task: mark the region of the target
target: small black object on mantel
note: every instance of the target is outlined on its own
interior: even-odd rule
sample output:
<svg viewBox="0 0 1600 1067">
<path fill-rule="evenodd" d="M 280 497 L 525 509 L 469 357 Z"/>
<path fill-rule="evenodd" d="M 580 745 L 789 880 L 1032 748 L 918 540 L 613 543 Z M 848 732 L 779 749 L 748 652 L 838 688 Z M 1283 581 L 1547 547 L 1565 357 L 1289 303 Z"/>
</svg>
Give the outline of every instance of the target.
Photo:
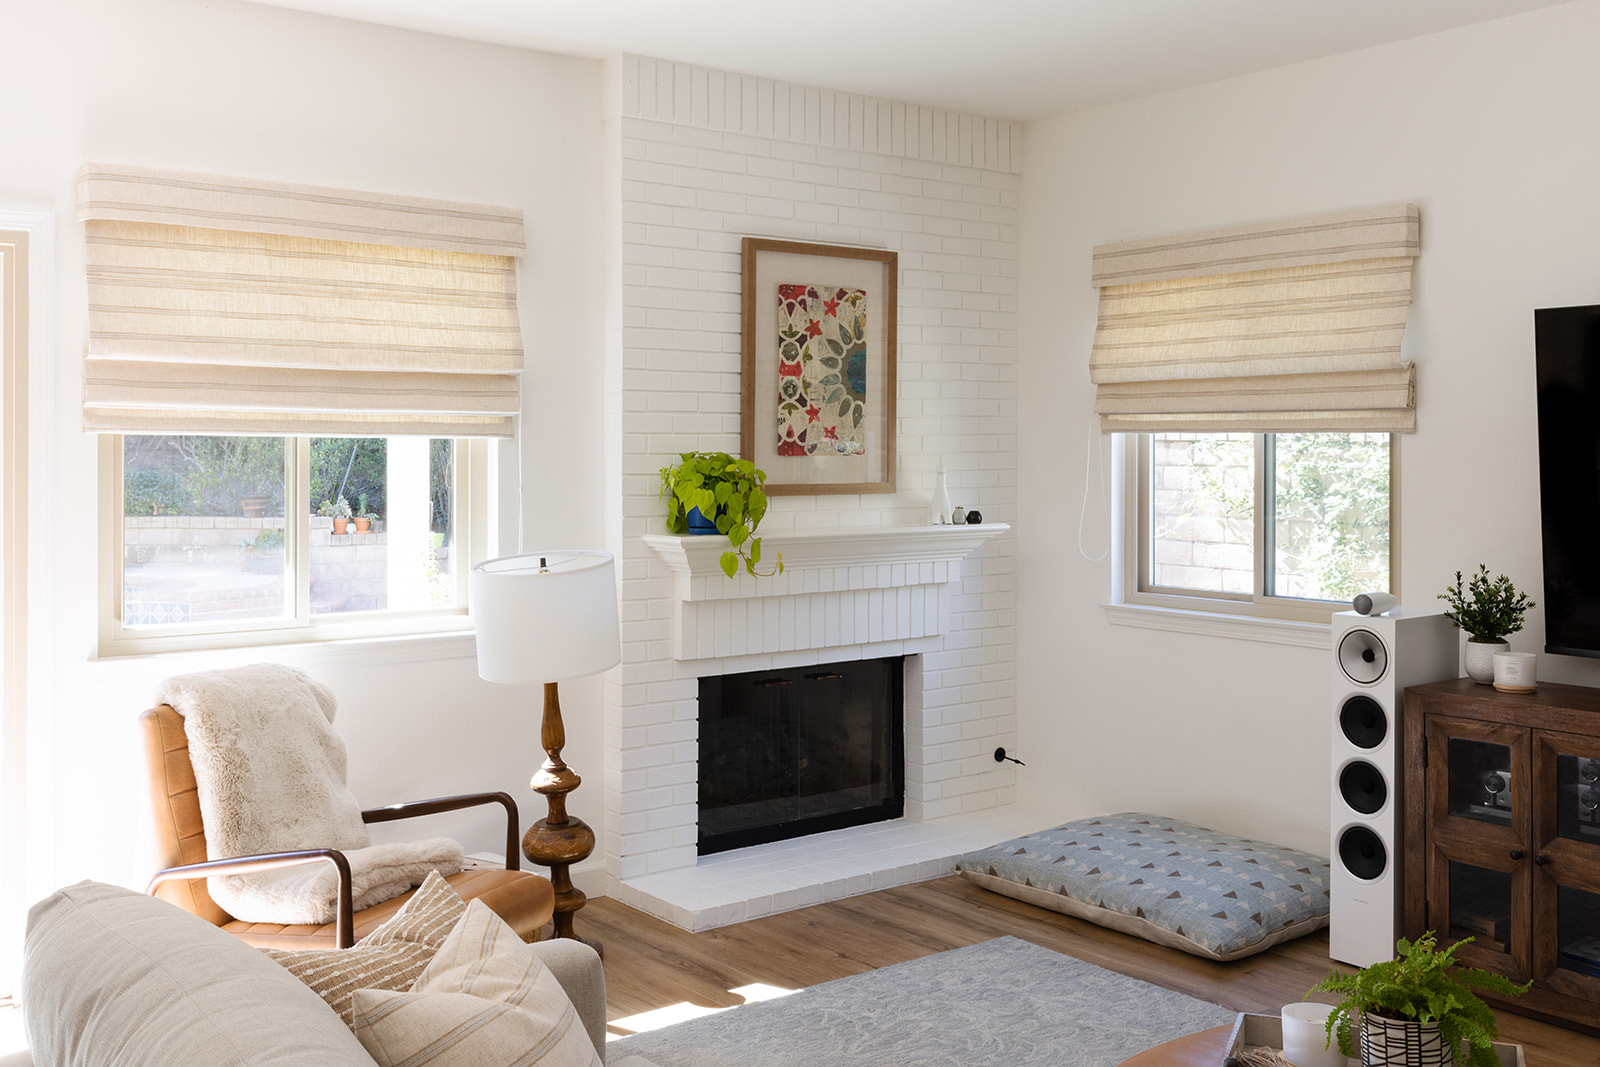
<svg viewBox="0 0 1600 1067">
<path fill-rule="evenodd" d="M 975 509 L 967 511 L 965 520 L 967 524 L 981 524 L 983 520 L 981 512 Z"/>
</svg>

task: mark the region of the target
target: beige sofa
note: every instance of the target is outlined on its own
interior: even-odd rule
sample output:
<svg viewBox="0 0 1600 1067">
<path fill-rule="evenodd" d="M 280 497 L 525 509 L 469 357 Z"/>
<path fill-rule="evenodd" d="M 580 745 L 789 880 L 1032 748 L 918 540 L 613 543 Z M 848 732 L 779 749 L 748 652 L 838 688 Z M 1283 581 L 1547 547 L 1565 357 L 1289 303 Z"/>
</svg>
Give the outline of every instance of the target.
<svg viewBox="0 0 1600 1067">
<path fill-rule="evenodd" d="M 189 1064 L 224 1065 L 265 1063 L 317 1067 L 374 1064 L 359 1042 L 321 998 L 260 951 L 167 902 L 117 887 L 87 881 L 61 890 L 30 911 L 21 996 L 32 1052 L 0 1059 L 0 1067 L 176 1067 Z M 605 989 L 601 961 L 589 947 L 570 941 L 539 942 L 538 953 L 565 989 L 603 1059 L 605 1052 Z M 648 1061 L 632 1056 L 612 1067 L 653 1067 Z"/>
</svg>

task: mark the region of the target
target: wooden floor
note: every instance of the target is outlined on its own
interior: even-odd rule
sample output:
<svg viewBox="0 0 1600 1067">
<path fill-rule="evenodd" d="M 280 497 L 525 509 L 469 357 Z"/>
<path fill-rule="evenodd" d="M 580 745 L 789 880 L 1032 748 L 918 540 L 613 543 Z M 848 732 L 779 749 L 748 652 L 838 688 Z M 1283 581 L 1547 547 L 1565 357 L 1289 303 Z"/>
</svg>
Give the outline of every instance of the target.
<svg viewBox="0 0 1600 1067">
<path fill-rule="evenodd" d="M 728 990 L 757 982 L 793 990 L 1009 934 L 1090 963 L 1240 1011 L 1271 1012 L 1300 997 L 1330 969 L 1326 933 L 1309 936 L 1230 964 L 1210 962 L 991 893 L 954 876 L 855 897 L 693 935 L 608 899 L 593 900 L 577 917 L 578 932 L 604 942 L 609 1018 L 613 1020 L 685 1002 L 712 1008 L 743 1003 Z M 1593 1067 L 1600 1064 L 1600 1040 L 1501 1011 L 1501 1039 L 1525 1044 L 1529 1067 Z"/>
</svg>

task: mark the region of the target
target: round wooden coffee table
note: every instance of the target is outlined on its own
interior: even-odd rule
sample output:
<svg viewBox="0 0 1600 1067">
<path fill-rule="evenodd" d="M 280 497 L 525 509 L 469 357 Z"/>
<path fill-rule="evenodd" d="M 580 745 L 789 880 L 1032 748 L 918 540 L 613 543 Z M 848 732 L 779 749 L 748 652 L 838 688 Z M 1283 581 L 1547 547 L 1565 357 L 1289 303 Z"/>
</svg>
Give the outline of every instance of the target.
<svg viewBox="0 0 1600 1067">
<path fill-rule="evenodd" d="M 1232 1033 L 1232 1025 L 1226 1025 L 1184 1036 L 1140 1053 L 1125 1061 L 1120 1067 L 1220 1067 Z"/>
</svg>

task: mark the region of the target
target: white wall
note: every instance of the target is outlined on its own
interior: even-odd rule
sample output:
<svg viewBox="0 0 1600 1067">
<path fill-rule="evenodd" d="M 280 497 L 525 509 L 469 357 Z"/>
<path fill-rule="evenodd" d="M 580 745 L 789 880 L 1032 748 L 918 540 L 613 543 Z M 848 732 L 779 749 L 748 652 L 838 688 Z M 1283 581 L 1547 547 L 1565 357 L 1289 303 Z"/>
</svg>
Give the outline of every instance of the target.
<svg viewBox="0 0 1600 1067">
<path fill-rule="evenodd" d="M 601 422 L 603 385 L 600 64 L 225 1 L 0 0 L 0 209 L 45 208 L 57 212 L 54 379 L 36 383 L 34 554 L 41 571 L 34 590 L 31 812 L 35 830 L 31 878 L 39 889 L 87 876 L 142 887 L 150 868 L 143 848 L 145 797 L 135 719 L 165 675 L 258 659 L 282 660 L 308 669 L 338 691 L 355 795 L 371 805 L 456 791 L 504 789 L 519 800 L 525 825 L 544 811 L 526 783 L 539 761 L 539 687 L 498 687 L 477 680 L 470 639 L 362 645 L 341 650 L 283 650 L 95 662 L 97 446 L 79 428 L 85 294 L 81 227 L 74 221 L 75 173 L 87 159 L 517 206 L 525 211 L 529 250 L 521 265 L 520 295 L 527 352 L 522 442 L 527 542 L 598 546 L 604 541 Z M 564 687 L 569 762 L 594 782 L 572 798 L 571 809 L 603 831 L 601 680 Z M 418 829 L 459 836 L 470 850 L 493 849 L 504 839 L 490 808 L 481 814 L 438 817 Z M 501 550 L 515 550 L 517 452 L 506 446 L 501 504 L 510 513 Z"/>
<path fill-rule="evenodd" d="M 1103 811 L 1155 810 L 1326 853 L 1327 845 L 1329 670 L 1327 656 L 1315 650 L 1109 625 L 1101 606 L 1112 590 L 1111 562 L 1088 563 L 1075 547 L 1092 393 L 1086 370 L 1095 314 L 1089 251 L 1098 243 L 1400 200 L 1420 205 L 1423 237 L 1406 348 L 1419 367 L 1418 433 L 1399 439 L 1401 597 L 1412 607 L 1429 610 L 1454 571 L 1485 563 L 1541 597 L 1532 309 L 1600 301 L 1600 143 L 1593 134 L 1600 79 L 1592 45 L 1600 38 L 1600 3 L 1585 2 L 1030 124 L 1021 216 L 1019 735 L 1028 770 L 1018 777 L 1023 802 L 1048 805 L 1063 818 Z M 1600 686 L 1600 663 L 1541 655 L 1542 678 Z M 1542 616 L 1536 611 L 1512 648 L 1543 650 Z M 1096 549 L 1108 537 L 1103 509 L 1092 507 L 1088 541 Z"/>
<path fill-rule="evenodd" d="M 657 472 L 685 450 L 739 451 L 741 238 L 757 236 L 888 249 L 899 253 L 896 493 L 773 497 L 761 531 L 924 524 L 936 466 L 945 462 L 952 500 L 1003 523 L 1015 517 L 1017 191 L 1022 157 L 1019 124 L 626 55 L 611 65 L 611 133 L 620 147 L 611 178 L 614 269 L 609 397 L 620 438 L 611 473 L 616 508 L 608 533 L 623 565 L 623 665 L 612 674 L 608 714 L 609 872 L 621 880 L 694 864 L 697 832 L 698 678 L 726 673 L 925 651 L 906 691 L 907 814 L 929 818 L 996 806 L 1013 800 L 1013 767 L 992 761 L 996 745 L 1014 746 L 1014 564 L 1010 539 L 998 539 L 964 562 L 946 631 L 930 651 L 897 642 L 691 662 L 672 659 L 672 576 L 639 535 L 666 532 Z"/>
</svg>

